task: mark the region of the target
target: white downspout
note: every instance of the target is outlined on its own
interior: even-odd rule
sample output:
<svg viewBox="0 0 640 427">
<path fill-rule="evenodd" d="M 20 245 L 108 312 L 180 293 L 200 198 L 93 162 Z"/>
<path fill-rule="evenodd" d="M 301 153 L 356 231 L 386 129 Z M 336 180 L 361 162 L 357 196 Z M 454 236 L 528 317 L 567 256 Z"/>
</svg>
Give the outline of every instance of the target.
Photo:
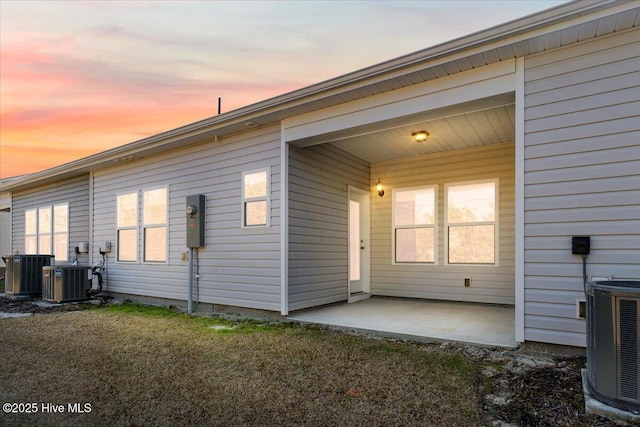
<svg viewBox="0 0 640 427">
<path fill-rule="evenodd" d="M 524 154 L 525 144 L 525 94 L 524 57 L 518 57 L 516 61 L 515 100 L 515 338 L 516 342 L 524 342 L 525 338 L 525 288 L 524 229 L 524 176 L 525 158 Z"/>
</svg>

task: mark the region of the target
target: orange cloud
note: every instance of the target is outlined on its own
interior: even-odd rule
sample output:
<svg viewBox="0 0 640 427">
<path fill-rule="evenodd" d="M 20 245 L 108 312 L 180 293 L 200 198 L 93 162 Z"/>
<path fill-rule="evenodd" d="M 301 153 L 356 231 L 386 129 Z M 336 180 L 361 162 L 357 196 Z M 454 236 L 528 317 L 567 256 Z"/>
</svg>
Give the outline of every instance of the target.
<svg viewBox="0 0 640 427">
<path fill-rule="evenodd" d="M 93 154 L 92 150 L 72 148 L 67 148 L 58 146 L 41 148 L 27 147 L 8 145 L 3 145 L 0 152 L 2 158 L 0 166 L 0 176 L 2 178 L 21 175 L 35 172 L 49 168 L 82 157 Z"/>
</svg>

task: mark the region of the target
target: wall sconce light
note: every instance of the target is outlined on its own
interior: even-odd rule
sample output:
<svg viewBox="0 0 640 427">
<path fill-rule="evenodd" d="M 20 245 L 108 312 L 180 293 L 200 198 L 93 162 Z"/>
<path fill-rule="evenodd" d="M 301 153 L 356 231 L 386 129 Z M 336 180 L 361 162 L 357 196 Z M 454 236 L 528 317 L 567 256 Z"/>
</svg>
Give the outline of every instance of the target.
<svg viewBox="0 0 640 427">
<path fill-rule="evenodd" d="M 383 197 L 385 193 L 381 182 L 379 178 L 376 187 L 377 192 L 380 197 Z"/>
<path fill-rule="evenodd" d="M 428 132 L 423 130 L 424 131 L 420 131 L 412 133 L 412 135 L 416 142 L 425 142 L 429 136 L 429 134 Z"/>
</svg>

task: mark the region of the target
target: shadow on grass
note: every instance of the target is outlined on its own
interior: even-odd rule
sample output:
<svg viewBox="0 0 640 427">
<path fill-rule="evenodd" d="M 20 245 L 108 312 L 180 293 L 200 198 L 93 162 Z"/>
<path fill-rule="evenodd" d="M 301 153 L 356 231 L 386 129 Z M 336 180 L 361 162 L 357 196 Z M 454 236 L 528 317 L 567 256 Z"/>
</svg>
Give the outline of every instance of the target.
<svg viewBox="0 0 640 427">
<path fill-rule="evenodd" d="M 276 322 L 267 322 L 249 319 L 233 320 L 218 316 L 206 316 L 192 315 L 185 313 L 174 307 L 144 305 L 130 302 L 126 302 L 122 304 L 110 304 L 101 308 L 102 311 L 113 314 L 123 314 L 153 318 L 174 319 L 183 322 L 184 326 L 205 332 L 224 334 L 237 333 L 272 332 L 280 332 L 285 329 L 295 327 L 291 324 Z"/>
</svg>

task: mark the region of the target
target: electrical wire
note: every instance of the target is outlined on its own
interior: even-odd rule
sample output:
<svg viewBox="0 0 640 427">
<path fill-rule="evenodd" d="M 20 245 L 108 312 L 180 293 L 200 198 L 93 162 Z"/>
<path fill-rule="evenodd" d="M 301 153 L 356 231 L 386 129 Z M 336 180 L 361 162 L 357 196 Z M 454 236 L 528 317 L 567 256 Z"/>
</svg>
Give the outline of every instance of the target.
<svg viewBox="0 0 640 427">
<path fill-rule="evenodd" d="M 586 287 L 587 281 L 587 271 L 586 269 L 587 263 L 586 264 L 587 256 L 586 254 L 582 254 L 583 266 L 583 286 L 585 294 L 587 293 Z"/>
<path fill-rule="evenodd" d="M 107 254 L 103 255 L 104 263 L 104 283 L 105 289 L 103 290 L 106 290 L 108 286 L 108 268 L 107 270 L 108 264 L 108 260 L 109 258 Z"/>
</svg>

